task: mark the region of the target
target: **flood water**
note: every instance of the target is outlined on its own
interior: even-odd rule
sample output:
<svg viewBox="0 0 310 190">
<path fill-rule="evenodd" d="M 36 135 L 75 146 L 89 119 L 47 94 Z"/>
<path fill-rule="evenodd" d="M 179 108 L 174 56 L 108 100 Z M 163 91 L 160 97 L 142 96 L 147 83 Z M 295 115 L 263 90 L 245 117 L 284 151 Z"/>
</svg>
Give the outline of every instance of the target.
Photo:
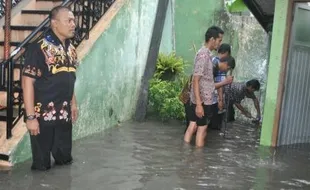
<svg viewBox="0 0 310 190">
<path fill-rule="evenodd" d="M 175 123 L 165 124 L 158 122 L 149 121 L 145 123 L 125 123 L 121 126 L 112 128 L 98 134 L 74 142 L 73 154 L 75 161 L 71 166 L 61 167 L 57 166 L 46 172 L 36 172 L 30 171 L 30 161 L 15 166 L 13 171 L 0 172 L 0 189 L 7 190 L 27 189 L 31 190 L 52 189 L 63 190 L 67 189 L 86 190 L 136 190 L 140 189 L 151 190 L 177 190 L 226 189 L 243 190 L 256 189 L 261 190 L 274 189 L 310 189 L 310 145 L 304 145 L 274 149 L 259 147 L 259 132 L 254 126 L 235 124 L 229 127 L 227 138 L 223 138 L 219 131 L 209 131 L 206 147 L 200 150 L 191 145 L 187 145 L 182 142 L 182 137 L 185 127 Z"/>
</svg>

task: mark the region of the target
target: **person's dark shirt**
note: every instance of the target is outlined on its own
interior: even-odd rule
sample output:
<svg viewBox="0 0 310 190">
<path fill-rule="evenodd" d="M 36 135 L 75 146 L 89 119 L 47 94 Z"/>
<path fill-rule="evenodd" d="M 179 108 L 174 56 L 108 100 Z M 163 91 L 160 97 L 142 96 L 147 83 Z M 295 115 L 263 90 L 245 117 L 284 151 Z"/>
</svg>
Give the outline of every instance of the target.
<svg viewBox="0 0 310 190">
<path fill-rule="evenodd" d="M 256 99 L 256 95 L 255 97 L 254 93 L 249 93 L 246 89 L 246 84 L 243 82 L 236 82 L 229 85 L 224 86 L 224 91 L 226 98 L 225 98 L 226 102 L 228 100 L 227 98 L 229 98 L 230 103 L 236 103 L 240 104 L 241 102 L 245 97 L 253 99 Z"/>
<path fill-rule="evenodd" d="M 50 31 L 40 40 L 29 45 L 26 51 L 25 58 L 25 62 L 23 71 L 23 75 L 36 79 L 34 85 L 34 91 L 35 113 L 38 119 L 42 121 L 51 122 L 58 120 L 70 121 L 71 115 L 71 111 L 70 104 L 73 96 L 76 77 L 75 73 L 78 65 L 77 55 L 74 47 L 70 42 L 70 40 L 66 40 L 64 47 L 54 33 Z"/>
</svg>

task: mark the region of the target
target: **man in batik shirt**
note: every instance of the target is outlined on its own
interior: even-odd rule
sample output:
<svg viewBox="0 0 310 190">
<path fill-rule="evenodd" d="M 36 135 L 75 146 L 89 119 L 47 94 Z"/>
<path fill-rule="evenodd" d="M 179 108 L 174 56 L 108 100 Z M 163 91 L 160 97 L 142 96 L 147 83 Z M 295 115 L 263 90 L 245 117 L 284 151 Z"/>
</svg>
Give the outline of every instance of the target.
<svg viewBox="0 0 310 190">
<path fill-rule="evenodd" d="M 49 170 L 51 166 L 50 154 L 55 158 L 55 164 L 62 165 L 72 163 L 71 148 L 72 150 L 72 124 L 77 118 L 77 107 L 74 92 L 74 86 L 76 78 L 75 74 L 78 62 L 76 52 L 74 47 L 70 42 L 70 38 L 74 37 L 75 29 L 75 19 L 73 13 L 66 7 L 59 6 L 52 9 L 50 16 L 51 22 L 51 30 L 41 39 L 29 45 L 26 51 L 25 62 L 23 72 L 23 87 L 25 110 L 26 125 L 30 134 L 33 164 L 31 168 L 35 170 Z"/>
<path fill-rule="evenodd" d="M 220 83 L 214 84 L 213 70 L 213 66 L 211 58 L 211 51 L 217 49 L 221 42 L 223 37 L 224 32 L 218 27 L 214 26 L 208 29 L 205 35 L 205 43 L 203 47 L 199 50 L 195 58 L 195 62 L 194 66 L 193 77 L 190 94 L 190 98 L 192 105 L 192 111 L 189 117 L 190 121 L 189 127 L 187 129 L 184 137 L 184 141 L 188 143 L 190 142 L 193 135 L 197 129 L 196 138 L 196 147 L 203 147 L 205 142 L 205 138 L 208 132 L 206 131 L 212 117 L 212 112 L 213 94 L 214 90 L 224 85 L 232 83 L 232 77 L 229 77 L 224 81 Z"/>
</svg>

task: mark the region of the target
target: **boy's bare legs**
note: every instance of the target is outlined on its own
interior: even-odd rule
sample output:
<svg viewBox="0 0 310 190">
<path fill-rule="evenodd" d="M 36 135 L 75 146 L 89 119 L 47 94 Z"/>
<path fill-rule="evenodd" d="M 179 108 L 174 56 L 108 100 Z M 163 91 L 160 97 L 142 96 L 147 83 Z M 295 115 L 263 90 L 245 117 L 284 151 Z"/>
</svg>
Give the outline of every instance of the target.
<svg viewBox="0 0 310 190">
<path fill-rule="evenodd" d="M 197 128 L 196 122 L 190 121 L 189 125 L 186 131 L 184 136 L 184 140 L 186 143 L 190 143 L 192 138 L 193 134 L 196 132 Z"/>
<path fill-rule="evenodd" d="M 201 126 L 197 127 L 198 129 L 197 128 L 196 141 L 196 147 L 203 147 L 205 143 L 205 139 L 207 135 L 207 127 L 208 127 L 206 124 L 205 126 Z"/>
</svg>

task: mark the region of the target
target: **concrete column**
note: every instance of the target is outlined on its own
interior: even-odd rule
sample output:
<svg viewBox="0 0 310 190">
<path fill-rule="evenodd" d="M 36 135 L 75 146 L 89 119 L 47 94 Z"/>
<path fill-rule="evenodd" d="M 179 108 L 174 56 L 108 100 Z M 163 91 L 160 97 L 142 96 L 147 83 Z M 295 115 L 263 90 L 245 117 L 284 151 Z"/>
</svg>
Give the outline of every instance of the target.
<svg viewBox="0 0 310 190">
<path fill-rule="evenodd" d="M 279 115 L 279 111 L 281 103 L 279 97 L 281 93 L 281 88 L 280 84 L 281 82 L 280 76 L 283 71 L 282 65 L 286 62 L 286 55 L 285 57 L 287 47 L 286 40 L 287 30 L 288 12 L 291 7 L 289 9 L 290 0 L 276 0 L 275 5 L 274 21 L 272 33 L 272 37 L 270 54 L 269 63 L 267 83 L 265 103 L 264 106 L 264 111 L 260 144 L 267 146 L 276 146 L 275 137 L 279 134 L 277 134 Z"/>
</svg>

